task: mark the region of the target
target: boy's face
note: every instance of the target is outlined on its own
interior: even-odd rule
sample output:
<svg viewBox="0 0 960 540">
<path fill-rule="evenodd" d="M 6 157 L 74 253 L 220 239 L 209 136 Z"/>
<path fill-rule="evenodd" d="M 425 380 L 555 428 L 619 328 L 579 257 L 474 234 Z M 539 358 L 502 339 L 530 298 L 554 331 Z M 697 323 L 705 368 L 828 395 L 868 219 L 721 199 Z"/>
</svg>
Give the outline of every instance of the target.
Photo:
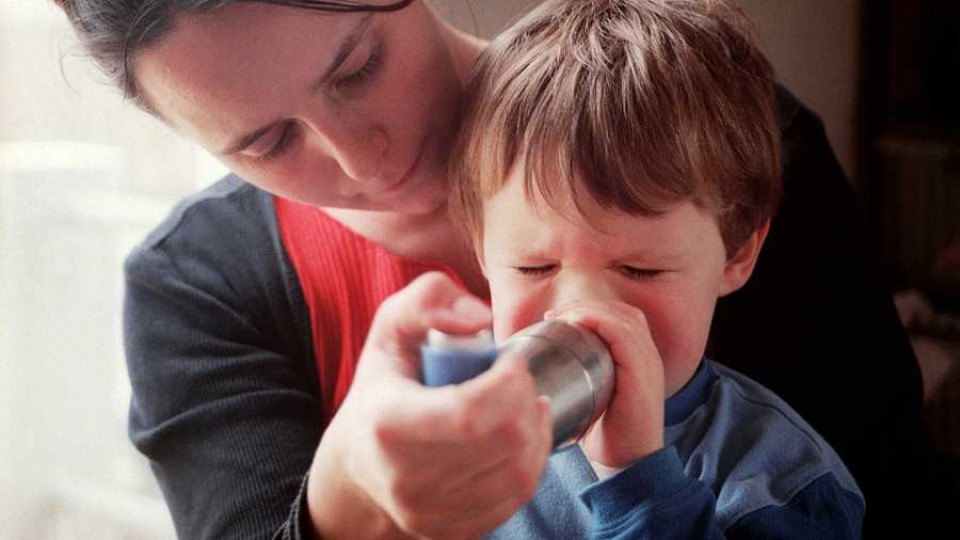
<svg viewBox="0 0 960 540">
<path fill-rule="evenodd" d="M 542 318 L 545 312 L 570 301 L 584 299 L 621 301 L 643 310 L 664 366 L 667 396 L 672 395 L 690 379 L 703 355 L 716 299 L 740 287 L 747 279 L 753 260 L 744 274 L 737 255 L 728 261 L 716 218 L 689 201 L 674 206 L 665 214 L 655 217 L 633 216 L 619 211 L 601 208 L 591 201 L 585 206 L 591 225 L 580 217 L 571 204 L 561 215 L 543 203 L 531 204 L 524 193 L 521 168 L 515 166 L 507 185 L 484 205 L 483 266 L 491 291 L 495 335 L 499 342 Z"/>
</svg>

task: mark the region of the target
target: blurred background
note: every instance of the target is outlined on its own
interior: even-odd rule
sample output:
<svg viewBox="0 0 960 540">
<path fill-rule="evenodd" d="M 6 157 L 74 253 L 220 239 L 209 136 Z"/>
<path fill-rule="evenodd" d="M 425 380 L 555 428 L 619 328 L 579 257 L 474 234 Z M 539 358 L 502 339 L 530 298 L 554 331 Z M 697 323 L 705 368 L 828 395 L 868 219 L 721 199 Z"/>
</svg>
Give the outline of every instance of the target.
<svg viewBox="0 0 960 540">
<path fill-rule="evenodd" d="M 121 267 L 125 254 L 182 197 L 209 184 L 225 172 L 218 163 L 150 117 L 127 105 L 81 54 L 63 16 L 49 0 L 0 0 L 0 434 L 0 539 L 134 539 L 173 538 L 173 528 L 148 467 L 126 439 L 126 416 L 129 393 L 120 335 Z M 960 3 L 929 0 L 745 0 L 743 5 L 756 21 L 759 37 L 785 84 L 824 119 L 829 137 L 862 202 L 869 229 L 922 362 L 930 430 L 943 451 L 960 459 L 960 422 L 957 409 L 960 374 L 960 109 Z M 470 0 L 434 0 L 436 10 L 462 28 L 489 37 L 537 0 Z"/>
</svg>

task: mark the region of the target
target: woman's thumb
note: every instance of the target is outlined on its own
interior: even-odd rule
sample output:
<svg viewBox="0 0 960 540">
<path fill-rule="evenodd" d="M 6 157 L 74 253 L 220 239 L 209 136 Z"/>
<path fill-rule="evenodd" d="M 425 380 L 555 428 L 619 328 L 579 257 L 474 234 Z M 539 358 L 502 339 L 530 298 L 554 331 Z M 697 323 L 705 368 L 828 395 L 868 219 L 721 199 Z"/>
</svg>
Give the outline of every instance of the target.
<svg viewBox="0 0 960 540">
<path fill-rule="evenodd" d="M 417 278 L 404 288 L 385 300 L 374 317 L 365 349 L 372 346 L 406 367 L 405 371 L 416 366 L 410 362 L 419 360 L 419 351 L 429 329 L 433 328 L 451 334 L 466 334 L 475 333 L 490 326 L 492 317 L 489 307 L 482 301 L 463 289 L 448 276 L 438 272 L 431 272 Z"/>
</svg>

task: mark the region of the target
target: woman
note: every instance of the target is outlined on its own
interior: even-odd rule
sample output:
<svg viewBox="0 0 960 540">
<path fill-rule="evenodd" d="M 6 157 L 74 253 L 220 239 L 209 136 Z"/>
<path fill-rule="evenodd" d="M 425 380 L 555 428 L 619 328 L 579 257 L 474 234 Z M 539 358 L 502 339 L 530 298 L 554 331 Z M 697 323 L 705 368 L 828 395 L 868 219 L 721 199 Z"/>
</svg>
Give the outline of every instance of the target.
<svg viewBox="0 0 960 540">
<path fill-rule="evenodd" d="M 365 536 L 406 533 L 460 537 L 489 532 L 530 498 L 546 456 L 544 415 L 521 372 L 508 366 L 448 392 L 427 392 L 415 382 L 417 347 L 429 326 L 466 333 L 489 325 L 485 285 L 471 253 L 445 215 L 444 158 L 456 125 L 459 97 L 483 43 L 450 27 L 421 1 L 215 0 L 59 0 L 90 53 L 133 101 L 217 155 L 236 173 L 181 205 L 131 256 L 127 263 L 126 344 L 132 385 L 131 438 L 152 464 L 182 537 Z M 783 90 L 780 106 L 786 161 L 786 200 L 750 286 L 720 306 L 712 339 L 712 356 L 750 375 L 783 396 L 831 442 L 854 473 L 868 500 L 867 531 L 887 533 L 902 522 L 915 534 L 927 502 L 944 499 L 919 422 L 919 374 L 888 297 L 864 248 L 855 203 L 815 117 Z M 829 368 L 837 385 L 824 388 L 817 375 Z M 772 359 L 761 365 L 742 365 L 739 356 Z"/>
</svg>

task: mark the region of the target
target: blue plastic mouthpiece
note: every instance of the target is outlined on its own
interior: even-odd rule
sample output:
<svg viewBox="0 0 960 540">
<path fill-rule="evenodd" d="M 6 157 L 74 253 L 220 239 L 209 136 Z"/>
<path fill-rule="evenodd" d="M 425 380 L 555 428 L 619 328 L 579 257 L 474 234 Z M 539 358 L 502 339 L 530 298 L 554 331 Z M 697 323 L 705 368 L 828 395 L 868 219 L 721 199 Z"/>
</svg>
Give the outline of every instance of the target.
<svg viewBox="0 0 960 540">
<path fill-rule="evenodd" d="M 426 343 L 421 346 L 421 358 L 422 380 L 425 386 L 436 387 L 462 383 L 479 375 L 488 369 L 497 358 L 498 352 L 490 330 L 485 330 L 473 335 L 459 336 L 447 334 L 434 330 L 429 330 Z"/>
</svg>

